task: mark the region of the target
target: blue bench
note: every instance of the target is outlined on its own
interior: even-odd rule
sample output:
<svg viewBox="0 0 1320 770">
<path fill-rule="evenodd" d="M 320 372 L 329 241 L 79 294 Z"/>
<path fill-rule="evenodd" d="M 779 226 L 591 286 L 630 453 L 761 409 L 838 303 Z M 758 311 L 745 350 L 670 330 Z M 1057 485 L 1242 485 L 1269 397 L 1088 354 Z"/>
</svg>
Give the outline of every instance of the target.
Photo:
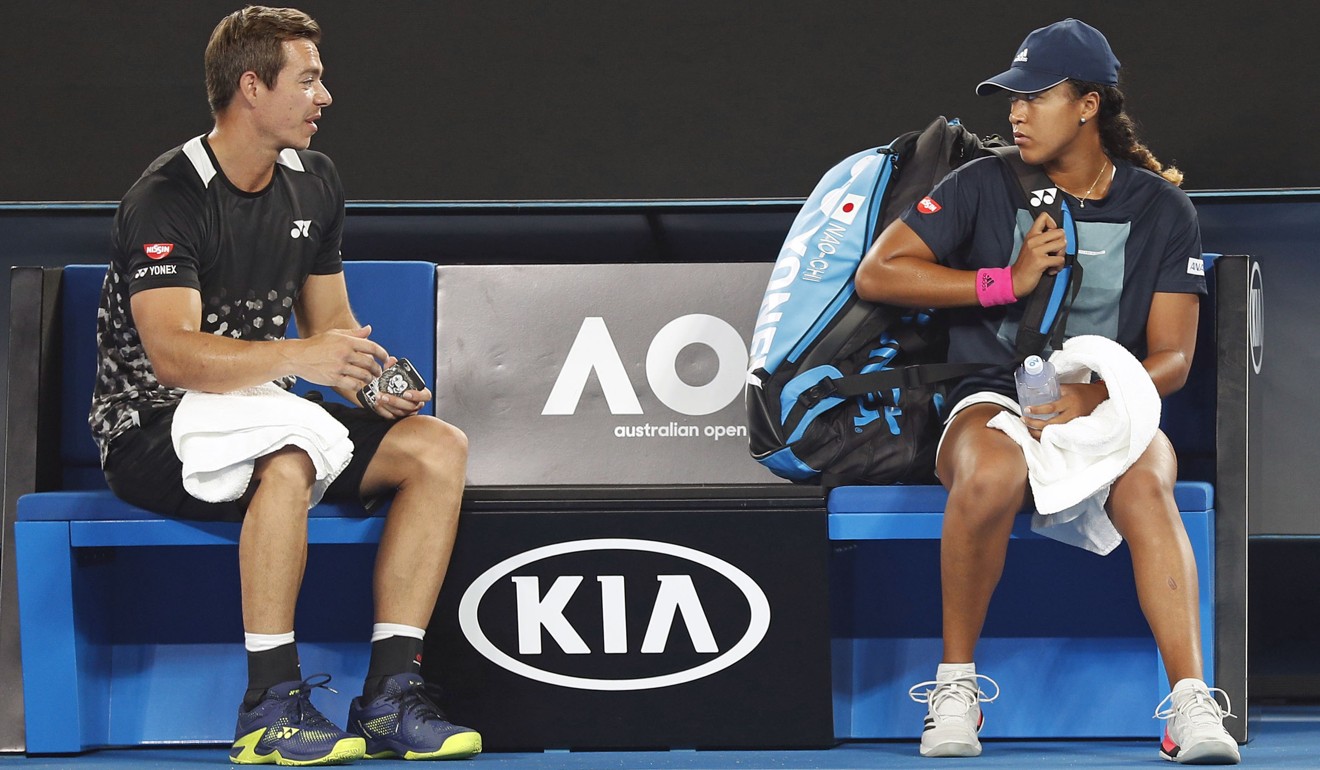
<svg viewBox="0 0 1320 770">
<path fill-rule="evenodd" d="M 245 678 L 235 547 L 238 525 L 176 522 L 121 503 L 106 490 L 85 422 L 95 355 L 92 333 L 103 267 L 75 266 L 62 269 L 18 268 L 13 272 L 11 337 L 37 343 L 10 347 L 7 501 L 19 495 L 15 521 L 28 752 L 63 753 L 104 746 L 227 741 L 232 737 L 236 685 Z M 1102 558 L 1030 534 L 1024 518 L 1013 534 L 1008 567 L 992 607 L 980 655 L 981 668 L 1005 686 L 1005 701 L 990 707 L 986 736 L 1152 736 L 1160 729 L 1148 716 L 1166 687 L 1157 652 L 1138 610 L 1125 551 Z M 839 738 L 915 738 L 923 708 L 907 700 L 907 686 L 930 677 L 939 655 L 938 534 L 945 493 L 937 487 L 837 488 L 828 498 L 832 554 L 830 594 L 835 734 Z M 1166 403 L 1165 429 L 1178 449 L 1183 476 L 1176 495 L 1192 540 L 1201 579 L 1202 636 L 1214 679 L 1228 670 L 1245 677 L 1245 648 L 1218 642 L 1245 633 L 1245 601 L 1225 606 L 1225 583 L 1244 596 L 1245 531 L 1238 484 L 1225 482 L 1222 413 L 1210 303 L 1206 303 L 1193 382 Z M 297 623 L 304 672 L 330 671 L 346 678 L 341 694 L 317 697 L 327 714 L 341 719 L 365 666 L 370 619 L 370 566 L 382 521 L 334 506 L 320 505 L 309 519 L 310 554 Z M 436 376 L 435 267 L 430 263 L 366 262 L 345 266 L 356 313 L 391 351 L 408 355 L 433 382 Z M 1245 687 L 1229 687 L 1239 714 L 1245 712 Z M 1224 517 L 1226 487 L 1233 515 Z"/>
<path fill-rule="evenodd" d="M 239 524 L 173 521 L 117 500 L 106 488 L 86 422 L 95 367 L 95 321 L 104 266 L 80 265 L 61 269 L 15 268 L 12 278 L 15 339 L 41 340 L 34 348 L 11 350 L 10 422 L 11 470 L 6 482 L 30 491 L 18 498 L 14 523 L 27 748 L 32 753 L 73 752 L 95 747 L 231 739 L 238 684 L 246 678 L 235 549 Z M 384 521 L 352 506 L 322 504 L 313 509 L 307 530 L 312 547 L 299 613 L 300 651 L 305 672 L 327 671 L 359 676 L 365 672 L 370 623 L 370 566 Z M 356 315 L 391 353 L 408 356 L 431 383 L 435 375 L 435 265 L 422 262 L 349 262 L 344 269 Z M 329 713 L 345 712 L 355 684 L 324 701 Z M 29 457 L 14 456 L 15 436 L 29 436 Z M 201 604 L 209 608 L 184 616 L 167 608 Z M 21 478 L 24 465 L 33 471 L 28 479 Z M 35 322 L 38 335 L 24 335 Z"/>
</svg>

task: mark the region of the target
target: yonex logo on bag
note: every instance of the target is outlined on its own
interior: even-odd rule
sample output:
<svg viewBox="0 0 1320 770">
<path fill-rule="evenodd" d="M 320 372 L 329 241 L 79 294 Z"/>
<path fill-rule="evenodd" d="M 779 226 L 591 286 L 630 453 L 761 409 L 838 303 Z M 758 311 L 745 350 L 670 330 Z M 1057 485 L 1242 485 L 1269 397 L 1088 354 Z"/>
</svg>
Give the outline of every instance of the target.
<svg viewBox="0 0 1320 770">
<path fill-rule="evenodd" d="M 800 271 L 801 265 L 800 257 L 805 256 L 805 241 L 812 233 L 805 233 L 790 241 L 774 266 L 757 318 L 754 332 L 749 351 L 748 382 L 759 386 L 759 380 L 750 374 L 765 366 L 779 323 L 783 317 L 781 307 L 791 299 L 791 292 L 786 290 L 791 288 Z"/>
<path fill-rule="evenodd" d="M 309 230 L 312 220 L 294 220 L 294 226 L 290 233 L 292 238 L 306 237 L 309 236 Z"/>
<path fill-rule="evenodd" d="M 1052 204 L 1055 200 L 1057 196 L 1057 189 L 1052 187 L 1039 190 L 1033 190 L 1030 199 L 1030 205 L 1034 206 L 1047 205 Z"/>
<path fill-rule="evenodd" d="M 916 204 L 916 208 L 919 213 L 926 214 L 931 214 L 939 212 L 942 208 L 932 197 L 926 196 Z"/>
<path fill-rule="evenodd" d="M 1028 49 L 1024 48 L 1014 57 L 1013 63 L 1017 63 L 1020 62 L 1024 63 L 1028 61 Z"/>
</svg>

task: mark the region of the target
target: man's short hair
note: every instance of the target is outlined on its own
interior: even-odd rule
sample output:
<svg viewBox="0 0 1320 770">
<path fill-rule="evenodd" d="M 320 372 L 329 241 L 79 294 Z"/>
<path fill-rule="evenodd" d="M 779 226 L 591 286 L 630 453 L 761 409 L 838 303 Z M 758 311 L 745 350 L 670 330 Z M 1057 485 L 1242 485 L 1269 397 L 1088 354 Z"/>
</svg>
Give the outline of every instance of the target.
<svg viewBox="0 0 1320 770">
<path fill-rule="evenodd" d="M 296 9 L 248 6 L 225 17 L 213 30 L 205 52 L 205 70 L 208 99 L 212 113 L 217 114 L 227 107 L 238 88 L 240 78 L 244 72 L 253 71 L 267 88 L 273 88 L 285 61 L 282 43 L 287 40 L 306 39 L 319 45 L 321 37 L 320 27 L 309 15 Z"/>
</svg>

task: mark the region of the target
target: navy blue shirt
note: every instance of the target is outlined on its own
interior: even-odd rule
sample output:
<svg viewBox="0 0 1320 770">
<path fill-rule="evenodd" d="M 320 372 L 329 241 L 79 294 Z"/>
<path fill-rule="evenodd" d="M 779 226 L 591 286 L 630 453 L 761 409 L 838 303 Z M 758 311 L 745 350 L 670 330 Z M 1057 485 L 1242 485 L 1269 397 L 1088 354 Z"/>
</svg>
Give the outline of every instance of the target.
<svg viewBox="0 0 1320 770">
<path fill-rule="evenodd" d="M 1206 294 L 1197 212 L 1185 193 L 1156 174 L 1119 159 L 1108 194 L 1102 199 L 1086 201 L 1084 208 L 1073 196 L 1064 194 L 1078 228 L 1078 261 L 1083 270 L 1083 281 L 1068 319 L 1065 336 L 1098 335 L 1117 341 L 1141 360 L 1146 356 L 1146 326 L 1155 292 Z M 970 162 L 946 176 L 922 204 L 908 209 L 901 217 L 931 249 L 940 264 L 963 271 L 1008 266 L 1014 262 L 1033 221 L 1027 209 L 1018 207 L 1022 196 L 1001 160 L 989 157 Z M 1022 302 L 988 308 L 977 306 L 945 310 L 950 324 L 950 362 L 1012 362 L 1017 329 L 1026 303 Z M 974 392 L 988 390 L 1014 396 L 1012 374 L 973 374 L 956 383 L 949 396 L 952 405 Z"/>
</svg>

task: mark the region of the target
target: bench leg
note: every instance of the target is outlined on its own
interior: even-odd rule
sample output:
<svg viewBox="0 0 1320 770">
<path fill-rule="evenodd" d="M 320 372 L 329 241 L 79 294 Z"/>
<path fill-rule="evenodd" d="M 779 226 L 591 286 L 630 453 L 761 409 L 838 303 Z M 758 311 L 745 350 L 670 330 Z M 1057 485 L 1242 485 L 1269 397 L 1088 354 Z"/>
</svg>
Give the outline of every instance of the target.
<svg viewBox="0 0 1320 770">
<path fill-rule="evenodd" d="M 70 541 L 68 522 L 16 522 L 14 530 L 24 694 L 26 748 L 29 753 L 62 753 L 82 751 L 103 742 L 107 711 L 105 675 L 109 659 L 107 650 L 98 650 L 75 619 L 75 587 L 78 567 Z M 99 742 L 93 734 L 98 724 L 102 730 Z"/>
</svg>

